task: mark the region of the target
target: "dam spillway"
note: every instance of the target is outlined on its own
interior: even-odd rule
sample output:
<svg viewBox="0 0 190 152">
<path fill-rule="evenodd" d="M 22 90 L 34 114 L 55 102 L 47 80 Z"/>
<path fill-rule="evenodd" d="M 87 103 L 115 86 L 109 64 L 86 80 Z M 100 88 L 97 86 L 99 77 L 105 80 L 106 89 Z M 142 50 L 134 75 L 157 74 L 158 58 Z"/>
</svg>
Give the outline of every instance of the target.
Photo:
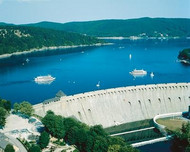
<svg viewBox="0 0 190 152">
<path fill-rule="evenodd" d="M 190 83 L 169 83 L 167 84 L 162 84 L 144 85 L 123 87 L 96 91 L 61 97 L 59 100 L 34 105 L 35 114 L 42 116 L 44 116 L 48 110 L 52 110 L 56 114 L 66 117 L 73 117 L 86 124 L 91 125 L 101 124 L 104 128 L 125 123 L 133 122 L 148 119 L 152 119 L 155 115 L 160 114 L 176 112 L 180 112 L 187 111 L 190 104 Z"/>
</svg>

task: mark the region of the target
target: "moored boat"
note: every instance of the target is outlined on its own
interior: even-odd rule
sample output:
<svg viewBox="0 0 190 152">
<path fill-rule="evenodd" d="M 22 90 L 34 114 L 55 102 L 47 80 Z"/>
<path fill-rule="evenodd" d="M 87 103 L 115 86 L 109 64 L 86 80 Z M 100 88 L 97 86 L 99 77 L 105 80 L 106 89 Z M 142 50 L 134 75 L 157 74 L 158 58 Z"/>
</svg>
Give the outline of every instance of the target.
<svg viewBox="0 0 190 152">
<path fill-rule="evenodd" d="M 143 70 L 138 70 L 134 69 L 132 72 L 128 72 L 132 75 L 135 76 L 142 76 L 147 75 L 147 71 L 146 71 L 142 69 Z"/>
</svg>

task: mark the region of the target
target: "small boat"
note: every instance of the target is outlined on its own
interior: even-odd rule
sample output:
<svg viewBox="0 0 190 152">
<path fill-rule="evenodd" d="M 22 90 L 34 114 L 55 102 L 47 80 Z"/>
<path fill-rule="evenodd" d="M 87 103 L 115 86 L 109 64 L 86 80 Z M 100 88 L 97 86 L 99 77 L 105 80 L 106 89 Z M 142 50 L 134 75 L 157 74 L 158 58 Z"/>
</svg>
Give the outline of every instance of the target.
<svg viewBox="0 0 190 152">
<path fill-rule="evenodd" d="M 129 59 L 133 58 L 132 57 L 131 53 L 129 56 Z"/>
<path fill-rule="evenodd" d="M 147 75 L 147 71 L 146 71 L 142 69 L 143 70 L 138 70 L 134 69 L 132 72 L 128 72 L 132 75 L 135 76 L 143 76 Z"/>
<path fill-rule="evenodd" d="M 55 77 L 50 76 L 52 75 L 49 75 L 45 76 L 39 76 L 34 79 L 35 82 L 39 84 L 49 84 L 55 80 Z"/>
<path fill-rule="evenodd" d="M 150 75 L 152 77 L 154 77 L 154 73 L 152 71 Z"/>
<path fill-rule="evenodd" d="M 30 61 L 27 57 L 26 62 L 28 63 Z"/>
<path fill-rule="evenodd" d="M 96 85 L 96 87 L 100 87 L 100 80 Z"/>
</svg>

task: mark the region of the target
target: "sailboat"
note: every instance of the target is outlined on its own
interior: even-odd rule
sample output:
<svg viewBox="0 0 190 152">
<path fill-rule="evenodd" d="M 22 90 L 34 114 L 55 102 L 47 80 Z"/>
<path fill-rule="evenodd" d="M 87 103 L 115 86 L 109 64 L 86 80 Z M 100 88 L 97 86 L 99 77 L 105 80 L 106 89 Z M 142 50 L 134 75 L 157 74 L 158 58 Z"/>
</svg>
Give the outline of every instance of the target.
<svg viewBox="0 0 190 152">
<path fill-rule="evenodd" d="M 96 87 L 100 87 L 100 80 L 96 85 Z"/>
<path fill-rule="evenodd" d="M 131 53 L 129 56 L 129 59 L 133 58 L 132 57 Z"/>
<path fill-rule="evenodd" d="M 154 73 L 152 71 L 150 75 L 153 79 L 154 76 Z"/>
<path fill-rule="evenodd" d="M 28 63 L 30 61 L 27 57 L 26 62 Z"/>
</svg>

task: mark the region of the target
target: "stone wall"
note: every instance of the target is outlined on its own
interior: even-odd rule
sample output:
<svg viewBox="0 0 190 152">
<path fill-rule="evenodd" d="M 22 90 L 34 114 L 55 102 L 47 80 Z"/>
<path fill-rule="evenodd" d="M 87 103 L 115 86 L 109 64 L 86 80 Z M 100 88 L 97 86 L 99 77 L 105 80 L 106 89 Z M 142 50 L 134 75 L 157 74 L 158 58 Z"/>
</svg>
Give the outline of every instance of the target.
<svg viewBox="0 0 190 152">
<path fill-rule="evenodd" d="M 54 111 L 55 113 L 63 116 L 68 117 L 72 116 L 85 123 L 89 125 L 102 124 L 104 128 L 125 123 L 137 121 L 146 119 L 150 119 L 159 114 L 160 114 L 187 111 L 190 104 L 190 83 L 171 83 L 169 84 L 145 85 L 125 87 L 103 90 L 73 95 L 74 96 L 67 96 L 60 98 L 60 101 L 52 102 L 44 104 L 43 103 L 34 105 L 35 113 L 43 117 L 47 111 L 50 110 Z"/>
</svg>

